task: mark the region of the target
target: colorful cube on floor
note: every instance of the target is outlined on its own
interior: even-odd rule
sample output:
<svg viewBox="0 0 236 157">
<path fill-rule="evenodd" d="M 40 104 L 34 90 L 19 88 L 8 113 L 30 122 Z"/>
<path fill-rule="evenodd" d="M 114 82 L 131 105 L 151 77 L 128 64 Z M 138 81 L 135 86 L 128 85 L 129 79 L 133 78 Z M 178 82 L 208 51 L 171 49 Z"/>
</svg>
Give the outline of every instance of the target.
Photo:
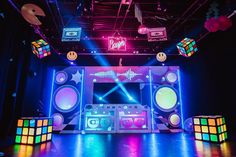
<svg viewBox="0 0 236 157">
<path fill-rule="evenodd" d="M 219 143 L 224 141 L 228 138 L 227 131 L 226 127 L 225 118 L 219 115 L 220 116 L 197 116 L 193 117 L 193 122 L 195 139 L 198 140 L 213 142 L 215 142 Z"/>
<path fill-rule="evenodd" d="M 196 52 L 197 52 L 198 49 L 197 48 L 196 42 L 192 39 L 188 38 L 184 38 L 182 41 L 177 44 L 177 48 L 180 54 L 181 55 L 186 57 L 190 57 L 191 56 Z"/>
<path fill-rule="evenodd" d="M 40 59 L 45 57 L 51 54 L 50 49 L 50 47 L 48 43 L 42 39 L 35 41 L 31 43 L 32 45 L 32 50 L 35 55 L 39 58 L 40 58 Z"/>
<path fill-rule="evenodd" d="M 50 141 L 52 138 L 52 118 L 42 117 L 37 117 L 39 118 L 33 117 L 26 117 L 18 120 L 17 125 L 16 134 L 15 143 L 22 144 L 38 144 L 43 142 Z"/>
</svg>

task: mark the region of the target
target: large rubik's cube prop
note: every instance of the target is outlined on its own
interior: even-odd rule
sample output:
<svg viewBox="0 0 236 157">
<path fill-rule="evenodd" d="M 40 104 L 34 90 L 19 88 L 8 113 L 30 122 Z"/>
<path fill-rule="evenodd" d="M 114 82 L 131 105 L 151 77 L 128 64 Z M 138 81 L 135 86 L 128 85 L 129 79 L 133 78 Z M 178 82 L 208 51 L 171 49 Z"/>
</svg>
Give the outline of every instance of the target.
<svg viewBox="0 0 236 157">
<path fill-rule="evenodd" d="M 198 140 L 207 141 L 211 142 L 215 142 L 220 143 L 224 141 L 228 138 L 227 131 L 226 127 L 225 118 L 221 116 L 196 116 L 194 117 L 193 118 L 194 131 L 195 139 Z"/>
<path fill-rule="evenodd" d="M 197 52 L 198 49 L 197 48 L 196 41 L 195 43 L 194 39 L 186 38 L 185 37 L 182 41 L 177 44 L 177 48 L 179 52 L 182 56 L 188 57 L 192 56 L 195 52 Z"/>
<path fill-rule="evenodd" d="M 30 44 L 32 44 L 32 50 L 35 55 L 39 58 L 40 58 L 40 59 L 45 57 L 51 54 L 50 49 L 50 47 L 48 43 L 42 39 L 39 40 L 35 41 L 34 41 Z"/>
<path fill-rule="evenodd" d="M 17 127 L 16 134 L 15 143 L 20 144 L 29 144 L 33 145 L 34 144 L 38 144 L 43 142 L 50 141 L 52 138 L 52 118 L 43 117 L 37 118 L 32 118 L 28 117 L 30 118 L 23 118 L 19 119 L 17 123 Z"/>
</svg>

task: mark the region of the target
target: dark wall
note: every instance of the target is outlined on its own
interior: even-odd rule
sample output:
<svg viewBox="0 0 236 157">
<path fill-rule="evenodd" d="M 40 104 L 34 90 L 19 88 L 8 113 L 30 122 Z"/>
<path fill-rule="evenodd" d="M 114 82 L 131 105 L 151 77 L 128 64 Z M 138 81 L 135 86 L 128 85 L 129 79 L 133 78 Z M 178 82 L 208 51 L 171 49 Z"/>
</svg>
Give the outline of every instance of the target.
<svg viewBox="0 0 236 157">
<path fill-rule="evenodd" d="M 229 30 L 225 32 L 220 32 L 209 34 L 206 38 L 202 40 L 198 43 L 199 51 L 195 56 L 189 59 L 189 61 L 186 60 L 181 63 L 183 76 L 182 85 L 183 83 L 183 98 L 185 103 L 184 112 L 187 117 L 189 116 L 205 114 L 207 115 L 212 114 L 217 114 L 224 115 L 228 124 L 228 127 L 232 133 L 236 129 L 235 104 L 236 87 L 235 80 L 236 82 L 235 75 L 235 59 L 236 45 L 234 40 L 235 34 L 236 36 L 235 26 Z"/>
<path fill-rule="evenodd" d="M 34 70 L 38 72 L 38 76 L 42 75 L 41 73 L 46 65 L 42 62 L 37 62 L 33 60 L 35 56 L 32 55 L 30 43 L 35 37 L 33 29 L 23 19 L 8 3 L 3 1 L 0 6 L 3 7 L 4 17 L 0 17 L 0 28 L 1 32 L 0 51 L 0 91 L 0 136 L 4 137 L 9 134 L 14 134 L 15 130 L 16 119 L 24 115 L 25 110 L 32 113 L 33 109 L 29 108 L 28 104 L 34 105 L 35 100 L 33 99 L 38 99 L 39 94 L 37 92 L 40 91 L 41 87 L 40 81 L 36 80 L 33 84 L 29 80 L 34 80 L 32 76 L 32 71 Z M 24 98 L 28 95 L 33 98 L 29 98 L 33 103 L 27 103 Z M 31 85 L 31 91 L 27 90 L 29 85 Z M 35 94 L 34 98 L 30 93 Z M 37 68 L 34 67 L 37 66 Z"/>
</svg>

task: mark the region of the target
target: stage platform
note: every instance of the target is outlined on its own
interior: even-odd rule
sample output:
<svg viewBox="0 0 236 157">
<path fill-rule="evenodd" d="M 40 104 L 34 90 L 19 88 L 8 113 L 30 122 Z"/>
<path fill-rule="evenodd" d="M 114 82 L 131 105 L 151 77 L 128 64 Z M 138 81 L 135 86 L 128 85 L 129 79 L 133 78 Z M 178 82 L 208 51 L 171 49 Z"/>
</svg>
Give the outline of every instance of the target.
<svg viewBox="0 0 236 157">
<path fill-rule="evenodd" d="M 0 152 L 4 152 L 5 156 L 32 157 L 30 156 L 51 157 L 55 156 L 58 157 L 122 157 L 191 157 L 197 156 L 202 157 L 211 157 L 209 156 L 219 157 L 223 156 L 228 157 L 236 156 L 236 144 L 235 140 L 230 141 L 220 144 L 212 144 L 205 142 L 199 141 L 195 141 L 192 135 L 184 133 L 177 133 L 173 134 L 83 134 L 54 134 L 52 142 L 34 146 L 18 145 L 14 145 L 8 146 L 4 148 L 0 146 Z"/>
</svg>

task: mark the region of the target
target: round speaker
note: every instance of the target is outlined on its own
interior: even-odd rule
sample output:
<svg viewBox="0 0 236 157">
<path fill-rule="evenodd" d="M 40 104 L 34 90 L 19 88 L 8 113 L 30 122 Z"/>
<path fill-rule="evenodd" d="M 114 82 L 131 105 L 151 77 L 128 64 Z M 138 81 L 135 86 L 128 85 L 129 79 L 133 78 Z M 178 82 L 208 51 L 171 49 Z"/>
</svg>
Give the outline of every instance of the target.
<svg viewBox="0 0 236 157">
<path fill-rule="evenodd" d="M 58 73 L 57 71 L 55 78 L 55 82 L 58 84 L 63 84 L 67 81 L 68 77 L 67 73 L 63 71 L 59 71 Z"/>
<path fill-rule="evenodd" d="M 174 127 L 179 127 L 181 122 L 181 119 L 178 113 L 172 113 L 171 115 L 170 113 L 168 120 L 169 120 L 169 124 Z"/>
<path fill-rule="evenodd" d="M 153 96 L 155 104 L 159 110 L 160 109 L 162 111 L 166 112 L 170 112 L 174 110 L 177 106 L 178 99 L 177 92 L 173 87 L 169 86 L 161 86 L 157 88 L 154 93 L 154 96 Z"/>
<path fill-rule="evenodd" d="M 89 118 L 87 122 L 88 127 L 93 129 L 98 127 L 99 125 L 99 118 Z"/>
<path fill-rule="evenodd" d="M 70 85 L 66 85 L 59 87 L 54 93 L 54 107 L 58 110 L 64 113 L 67 112 L 69 112 L 73 110 L 77 107 L 80 102 L 80 94 L 78 90 L 74 87 Z"/>
<path fill-rule="evenodd" d="M 106 129 L 106 128 L 110 127 L 110 126 L 112 122 L 111 118 L 101 118 L 100 120 L 100 124 L 102 128 Z"/>
<path fill-rule="evenodd" d="M 175 83 L 178 79 L 176 73 L 172 72 L 168 72 L 166 75 L 166 80 L 170 83 Z"/>
</svg>

